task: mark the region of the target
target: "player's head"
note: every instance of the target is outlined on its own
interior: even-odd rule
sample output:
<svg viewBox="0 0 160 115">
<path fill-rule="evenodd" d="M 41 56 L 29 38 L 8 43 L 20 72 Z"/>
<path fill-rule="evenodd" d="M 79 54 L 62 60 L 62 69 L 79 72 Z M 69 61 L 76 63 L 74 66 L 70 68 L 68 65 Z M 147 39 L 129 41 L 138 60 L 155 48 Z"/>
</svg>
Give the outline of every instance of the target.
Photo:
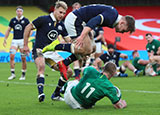
<svg viewBox="0 0 160 115">
<path fill-rule="evenodd" d="M 133 58 L 138 57 L 139 57 L 139 54 L 137 50 L 134 50 L 132 53 Z"/>
<path fill-rule="evenodd" d="M 115 28 L 116 32 L 123 33 L 128 32 L 133 33 L 135 30 L 135 21 L 134 17 L 127 15 L 125 16 L 123 16 L 119 21 Z"/>
<path fill-rule="evenodd" d="M 19 18 L 20 17 L 23 15 L 23 7 L 21 6 L 17 6 L 16 9 L 16 14 Z"/>
<path fill-rule="evenodd" d="M 147 33 L 145 36 L 146 39 L 148 43 L 151 43 L 153 40 L 152 34 L 151 33 Z"/>
<path fill-rule="evenodd" d="M 72 11 L 79 9 L 81 6 L 82 5 L 78 2 L 75 2 L 72 6 Z"/>
<path fill-rule="evenodd" d="M 108 46 L 108 52 L 112 54 L 115 50 L 115 48 L 112 44 L 108 44 L 107 48 Z"/>
<path fill-rule="evenodd" d="M 55 4 L 54 15 L 57 21 L 59 21 L 63 19 L 66 13 L 66 11 L 68 8 L 67 4 L 63 1 L 57 1 Z"/>
<path fill-rule="evenodd" d="M 107 62 L 104 64 L 103 71 L 102 70 L 103 74 L 108 74 L 106 75 L 108 78 L 109 79 L 113 76 L 115 75 L 117 68 L 117 66 L 112 62 Z"/>
</svg>

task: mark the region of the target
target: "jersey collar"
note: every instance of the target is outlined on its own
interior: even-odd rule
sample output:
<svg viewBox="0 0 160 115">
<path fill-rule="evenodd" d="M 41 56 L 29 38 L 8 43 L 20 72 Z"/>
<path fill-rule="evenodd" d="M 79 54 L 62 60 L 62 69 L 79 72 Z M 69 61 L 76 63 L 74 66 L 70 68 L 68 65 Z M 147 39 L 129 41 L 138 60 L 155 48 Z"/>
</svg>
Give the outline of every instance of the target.
<svg viewBox="0 0 160 115">
<path fill-rule="evenodd" d="M 122 15 L 118 15 L 118 17 L 114 23 L 113 26 L 114 28 L 116 26 L 122 17 Z"/>
<path fill-rule="evenodd" d="M 23 14 L 20 18 L 21 21 L 24 17 Z M 18 19 L 18 17 L 16 16 L 17 21 Z"/>
<path fill-rule="evenodd" d="M 54 15 L 53 16 L 53 11 L 51 14 L 50 12 L 50 17 L 51 17 L 53 21 L 57 21 Z"/>
</svg>

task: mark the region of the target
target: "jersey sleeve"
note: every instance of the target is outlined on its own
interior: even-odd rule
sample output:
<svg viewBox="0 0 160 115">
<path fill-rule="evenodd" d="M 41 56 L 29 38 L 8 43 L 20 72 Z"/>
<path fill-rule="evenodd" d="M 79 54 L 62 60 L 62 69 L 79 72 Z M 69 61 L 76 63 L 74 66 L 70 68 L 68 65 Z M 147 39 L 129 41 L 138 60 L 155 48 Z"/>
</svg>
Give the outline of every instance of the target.
<svg viewBox="0 0 160 115">
<path fill-rule="evenodd" d="M 63 30 L 61 35 L 65 38 L 68 37 L 68 33 L 63 23 Z"/>
<path fill-rule="evenodd" d="M 9 27 L 13 28 L 13 19 L 11 19 L 9 23 Z"/>
<path fill-rule="evenodd" d="M 102 24 L 103 22 L 103 18 L 104 20 L 103 15 L 99 14 L 101 15 L 99 15 L 95 17 L 94 17 L 87 22 L 86 26 L 91 27 L 89 28 L 93 29 L 98 26 Z"/>
<path fill-rule="evenodd" d="M 103 34 L 104 32 L 103 28 L 101 27 L 99 27 L 99 34 Z"/>
<path fill-rule="evenodd" d="M 120 100 L 121 96 L 119 97 L 118 98 L 117 92 L 115 87 L 109 87 L 105 90 L 104 91 L 105 95 L 109 98 L 113 105 L 114 104 L 115 104 Z"/>
<path fill-rule="evenodd" d="M 26 20 L 26 24 L 27 26 L 30 22 L 27 18 Z"/>
<path fill-rule="evenodd" d="M 104 63 L 108 61 L 110 61 L 106 59 L 107 54 L 105 54 L 107 53 L 103 54 L 99 57 L 103 62 Z"/>
<path fill-rule="evenodd" d="M 40 16 L 42 17 L 39 17 L 32 22 L 32 24 L 33 24 L 35 28 L 39 28 L 43 25 L 44 19 L 44 17 Z"/>
</svg>

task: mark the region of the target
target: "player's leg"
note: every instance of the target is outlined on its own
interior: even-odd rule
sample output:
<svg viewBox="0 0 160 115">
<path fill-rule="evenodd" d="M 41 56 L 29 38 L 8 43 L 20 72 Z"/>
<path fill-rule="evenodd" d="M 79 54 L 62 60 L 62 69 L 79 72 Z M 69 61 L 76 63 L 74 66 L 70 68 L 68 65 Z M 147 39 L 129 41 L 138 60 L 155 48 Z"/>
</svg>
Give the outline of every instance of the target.
<svg viewBox="0 0 160 115">
<path fill-rule="evenodd" d="M 139 75 L 141 71 L 137 70 L 129 61 L 126 61 L 121 65 L 125 66 L 122 68 L 127 68 L 131 71 L 135 73 L 135 75 Z"/>
<path fill-rule="evenodd" d="M 36 51 L 33 51 L 33 58 L 34 58 L 37 69 L 37 80 L 36 78 L 38 91 L 39 96 L 38 94 L 39 103 L 40 102 L 44 101 L 45 97 L 45 95 L 43 91 L 44 87 L 45 80 L 44 76 L 45 78 L 44 74 L 45 66 L 45 60 L 43 56 L 38 56 Z"/>
<path fill-rule="evenodd" d="M 11 80 L 15 78 L 16 77 L 15 72 L 15 64 L 14 60 L 16 52 L 17 52 L 17 48 L 18 48 L 16 40 L 12 40 L 10 51 L 10 62 L 11 76 L 7 79 L 10 80 Z"/>
<path fill-rule="evenodd" d="M 18 79 L 21 80 L 25 80 L 25 75 L 27 67 L 26 58 L 26 56 L 23 52 L 23 44 L 24 44 L 23 40 L 21 40 L 19 46 L 20 51 L 21 55 L 22 65 L 22 71 L 21 69 L 22 73 L 22 74 L 20 78 Z"/>
<path fill-rule="evenodd" d="M 52 100 L 60 101 L 64 101 L 65 100 L 61 97 L 60 93 L 62 92 L 60 91 L 64 85 L 67 81 L 68 80 L 63 79 L 65 78 L 61 76 L 56 87 L 56 88 L 53 93 L 51 97 Z M 67 71 L 67 78 L 70 78 L 72 76 L 72 72 L 73 73 L 71 68 L 68 68 Z M 56 70 L 57 70 L 57 66 L 55 65 L 52 67 Z"/>
<path fill-rule="evenodd" d="M 74 73 L 75 75 L 74 74 L 75 79 L 80 80 L 80 72 L 81 70 L 80 69 L 79 60 L 73 62 Z"/>
</svg>

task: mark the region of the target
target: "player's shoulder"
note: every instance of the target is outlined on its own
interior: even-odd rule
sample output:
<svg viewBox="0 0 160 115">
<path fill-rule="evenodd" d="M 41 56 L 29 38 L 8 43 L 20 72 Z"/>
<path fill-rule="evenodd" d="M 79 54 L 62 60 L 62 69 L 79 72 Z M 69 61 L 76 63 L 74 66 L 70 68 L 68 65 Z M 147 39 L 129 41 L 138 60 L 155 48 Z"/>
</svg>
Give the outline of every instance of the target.
<svg viewBox="0 0 160 115">
<path fill-rule="evenodd" d="M 13 17 L 13 19 L 12 17 L 10 21 L 12 21 L 16 20 L 16 17 Z"/>
</svg>

